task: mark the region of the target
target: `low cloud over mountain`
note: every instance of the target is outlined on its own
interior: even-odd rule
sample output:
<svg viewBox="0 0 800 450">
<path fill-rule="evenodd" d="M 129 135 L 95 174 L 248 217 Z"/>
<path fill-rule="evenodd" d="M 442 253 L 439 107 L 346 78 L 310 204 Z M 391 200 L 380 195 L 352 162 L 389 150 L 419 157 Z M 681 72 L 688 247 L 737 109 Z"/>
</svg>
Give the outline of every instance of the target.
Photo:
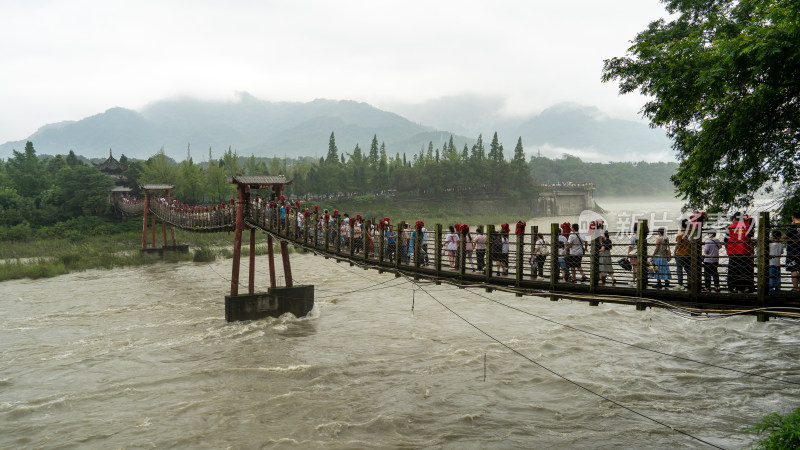
<svg viewBox="0 0 800 450">
<path fill-rule="evenodd" d="M 496 130 L 509 158 L 520 135 L 527 152 L 555 156 L 566 152 L 593 161 L 624 160 L 672 160 L 672 154 L 663 131 L 651 129 L 643 123 L 609 118 L 596 108 L 571 104 L 556 105 L 535 116 L 508 118 L 501 115 L 502 101 L 498 99 L 471 97 L 454 97 L 441 99 L 420 105 L 394 105 L 401 115 L 379 109 L 365 103 L 319 99 L 307 103 L 262 101 L 244 93 L 235 102 L 211 102 L 185 98 L 165 100 L 151 104 L 139 111 L 117 108 L 80 120 L 45 125 L 27 139 L 0 145 L 0 157 L 9 158 L 12 149 L 22 151 L 26 140 L 32 141 L 39 154 L 64 154 L 71 150 L 88 157 L 105 157 L 109 150 L 135 158 L 147 158 L 163 147 L 168 155 L 176 159 L 184 159 L 189 146 L 195 160 L 204 159 L 210 146 L 215 158 L 230 146 L 241 155 L 272 156 L 322 156 L 326 154 L 330 133 L 334 132 L 340 153 L 350 153 L 357 143 L 367 151 L 374 134 L 386 145 L 387 153 L 417 153 L 431 141 L 438 149 L 453 135 L 455 144 L 460 150 L 466 143 L 470 148 L 481 133 L 487 146 Z"/>
</svg>

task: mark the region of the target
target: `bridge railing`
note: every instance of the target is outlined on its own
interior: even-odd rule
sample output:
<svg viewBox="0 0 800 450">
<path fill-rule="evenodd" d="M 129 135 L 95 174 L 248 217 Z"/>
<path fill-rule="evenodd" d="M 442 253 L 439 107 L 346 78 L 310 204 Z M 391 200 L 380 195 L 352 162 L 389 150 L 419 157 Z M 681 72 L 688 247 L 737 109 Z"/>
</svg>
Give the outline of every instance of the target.
<svg viewBox="0 0 800 450">
<path fill-rule="evenodd" d="M 785 239 L 795 231 L 787 227 L 768 227 L 768 214 L 761 219 L 762 227 L 749 234 L 746 242 L 725 242 L 724 230 L 699 230 L 687 234 L 674 230 L 665 230 L 663 235 L 648 229 L 646 220 L 638 234 L 609 233 L 607 239 L 602 232 L 561 235 L 556 223 L 548 231 L 526 226 L 524 233 L 498 233 L 492 225 L 473 230 L 450 231 L 439 225 L 418 231 L 412 223 L 393 222 L 392 227 L 397 234 L 393 243 L 387 229 L 374 219 L 335 217 L 302 211 L 294 206 L 281 207 L 264 201 L 250 200 L 243 214 L 247 225 L 281 236 L 299 245 L 339 258 L 415 275 L 456 279 L 466 283 L 477 282 L 553 291 L 565 290 L 595 293 L 615 293 L 640 296 L 653 295 L 691 301 L 711 301 L 720 295 L 764 305 L 770 298 L 790 298 L 792 283 L 790 261 L 786 261 L 786 244 L 799 245 Z M 150 210 L 161 219 L 177 227 L 194 231 L 220 231 L 235 229 L 237 204 L 206 208 L 180 208 L 154 197 L 149 203 Z M 577 247 L 583 248 L 583 256 L 573 255 Z M 710 237 L 710 231 L 718 231 L 717 237 Z M 131 210 L 140 208 L 139 203 L 131 205 Z M 569 250 L 562 243 L 572 241 Z"/>
<path fill-rule="evenodd" d="M 325 219 L 320 213 L 305 215 L 293 207 L 282 215 L 278 208 L 268 208 L 262 204 L 249 207 L 248 223 L 285 237 L 298 244 L 335 257 L 418 275 L 460 279 L 464 282 L 479 282 L 555 291 L 564 290 L 633 295 L 654 295 L 690 301 L 707 301 L 720 294 L 728 297 L 742 294 L 739 300 L 753 302 L 760 285 L 769 282 L 769 266 L 760 258 L 768 256 L 768 243 L 761 238 L 752 237 L 752 251 L 744 255 L 728 255 L 723 237 L 719 237 L 720 249 L 718 264 L 708 265 L 702 252 L 708 238 L 707 230 L 681 238 L 682 251 L 675 255 L 679 231 L 667 230 L 662 237 L 652 229 L 643 234 L 609 233 L 608 238 L 600 237 L 603 232 L 560 235 L 557 226 L 548 231 L 526 226 L 525 234 L 499 233 L 490 225 L 478 230 L 451 233 L 440 225 L 428 228 L 425 234 L 417 233 L 412 223 L 392 223 L 397 236 L 393 241 L 374 219 L 358 221 L 341 217 Z M 775 265 L 773 285 L 781 282 L 784 290 L 759 293 L 762 302 L 771 296 L 787 296 L 786 287 L 791 281 L 784 259 Z M 584 248 L 582 257 L 576 257 L 559 243 L 573 236 L 574 247 Z M 715 289 L 714 268 L 719 276 L 721 291 Z M 656 253 L 659 239 L 670 244 Z M 706 291 L 703 277 L 708 277 L 711 289 Z M 736 279 L 742 279 L 744 288 L 737 288 Z"/>
</svg>

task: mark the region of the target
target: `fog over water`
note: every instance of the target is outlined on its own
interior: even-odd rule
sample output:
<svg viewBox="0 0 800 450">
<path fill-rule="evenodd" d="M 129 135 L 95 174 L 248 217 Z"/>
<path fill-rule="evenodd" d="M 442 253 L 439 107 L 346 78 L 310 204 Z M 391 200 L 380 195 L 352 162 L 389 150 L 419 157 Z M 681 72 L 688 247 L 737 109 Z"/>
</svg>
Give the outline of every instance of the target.
<svg viewBox="0 0 800 450">
<path fill-rule="evenodd" d="M 308 254 L 291 254 L 296 284 L 315 284 L 316 304 L 309 317 L 225 323 L 223 298 L 229 288 L 230 260 L 89 271 L 41 280 L 16 280 L 0 284 L 0 448 L 111 448 L 115 447 L 242 448 L 707 448 L 702 443 L 617 406 L 557 376 L 493 341 L 487 334 L 564 377 L 648 417 L 725 448 L 747 447 L 753 440 L 740 429 L 772 411 L 785 413 L 797 407 L 800 400 L 798 385 L 743 374 L 660 355 L 587 334 L 561 324 L 624 342 L 687 358 L 800 383 L 800 328 L 788 319 L 759 324 L 753 316 L 698 321 L 663 310 L 637 311 L 630 306 L 562 301 L 447 286 L 421 285 Z M 256 290 L 264 289 L 269 280 L 266 257 L 256 257 Z"/>
</svg>

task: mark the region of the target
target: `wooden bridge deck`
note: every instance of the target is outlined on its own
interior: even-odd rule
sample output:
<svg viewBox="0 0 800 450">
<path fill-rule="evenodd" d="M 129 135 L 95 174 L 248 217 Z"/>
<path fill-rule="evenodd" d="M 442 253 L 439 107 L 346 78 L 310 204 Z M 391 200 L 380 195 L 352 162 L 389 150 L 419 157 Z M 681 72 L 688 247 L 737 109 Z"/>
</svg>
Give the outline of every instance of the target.
<svg viewBox="0 0 800 450">
<path fill-rule="evenodd" d="M 757 314 L 760 320 L 767 320 L 770 315 L 800 317 L 800 294 L 785 290 L 772 292 L 768 288 L 768 275 L 763 263 L 763 251 L 753 255 L 751 263 L 755 269 L 752 292 L 704 291 L 698 239 L 692 243 L 693 256 L 686 275 L 685 288 L 656 289 L 653 280 L 648 279 L 646 265 L 640 264 L 631 271 L 616 270 L 617 283 L 604 283 L 597 269 L 598 256 L 594 245 L 581 263 L 587 277 L 584 281 L 567 282 L 563 279 L 556 259 L 557 225 L 553 224 L 549 233 L 542 233 L 551 250 L 543 268 L 541 277 L 533 278 L 534 269 L 529 261 L 533 246 L 533 236 L 540 231 L 535 228 L 520 234 L 508 234 L 508 272 L 499 274 L 492 261 L 492 251 L 486 251 L 486 267 L 478 273 L 475 252 L 468 252 L 464 240 L 475 233 L 461 233 L 453 267 L 444 248 L 444 236 L 441 224 L 427 233 L 425 246 L 420 235 L 410 236 L 412 228 L 406 228 L 408 246 L 419 250 L 404 251 L 399 244 L 394 246 L 394 254 L 390 255 L 386 237 L 375 220 L 362 221 L 363 230 L 360 245 L 346 245 L 355 242 L 356 232 L 353 227 L 343 227 L 343 217 L 325 219 L 318 213 L 303 216 L 300 208 L 291 207 L 283 220 L 274 205 L 248 199 L 243 214 L 245 228 L 257 230 L 322 256 L 397 275 L 467 286 L 508 291 L 521 295 L 537 295 L 586 301 L 593 305 L 603 302 L 635 305 L 639 309 L 650 307 L 681 307 L 697 313 L 736 313 Z M 232 231 L 236 228 L 237 203 L 218 210 L 181 210 L 153 199 L 150 203 L 150 213 L 175 227 L 196 232 Z M 613 261 L 626 256 L 628 236 L 615 238 Z M 633 255 L 640 254 L 640 260 L 646 259 L 648 235 L 643 234 Z M 492 249 L 493 228 L 490 224 L 487 228 L 487 248 Z M 137 206 L 123 207 L 133 215 L 141 209 Z M 764 237 L 760 231 L 757 248 L 761 249 Z M 723 263 L 721 271 L 723 277 L 728 269 Z M 634 271 L 640 274 L 637 281 L 632 278 Z M 642 230 L 648 225 L 644 220 Z"/>
</svg>

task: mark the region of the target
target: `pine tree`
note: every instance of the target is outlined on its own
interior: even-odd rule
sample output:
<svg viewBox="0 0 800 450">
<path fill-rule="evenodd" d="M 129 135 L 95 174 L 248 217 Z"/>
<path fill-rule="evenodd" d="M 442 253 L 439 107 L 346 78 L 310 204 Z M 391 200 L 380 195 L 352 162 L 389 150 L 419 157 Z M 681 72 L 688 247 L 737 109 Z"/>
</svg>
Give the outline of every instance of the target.
<svg viewBox="0 0 800 450">
<path fill-rule="evenodd" d="M 504 162 L 503 148 L 502 144 L 499 144 L 497 133 L 495 131 L 490 147 L 489 156 L 489 160 L 496 162 Z"/>
<path fill-rule="evenodd" d="M 514 155 L 513 160 L 515 164 L 525 163 L 525 158 L 524 149 L 522 143 L 521 136 L 520 136 L 517 143 L 514 151 Z"/>
<path fill-rule="evenodd" d="M 472 150 L 471 159 L 474 160 L 481 161 L 485 159 L 485 151 L 482 138 L 482 134 L 479 134 L 476 144 L 473 145 Z"/>
<path fill-rule="evenodd" d="M 329 140 L 329 146 L 327 155 L 326 162 L 330 164 L 335 164 L 339 163 L 339 158 L 337 146 L 336 147 L 334 132 L 331 133 Z"/>
<path fill-rule="evenodd" d="M 373 169 L 377 169 L 379 161 L 379 150 L 377 138 L 377 135 L 374 135 L 371 143 L 369 155 L 369 164 Z"/>
</svg>

